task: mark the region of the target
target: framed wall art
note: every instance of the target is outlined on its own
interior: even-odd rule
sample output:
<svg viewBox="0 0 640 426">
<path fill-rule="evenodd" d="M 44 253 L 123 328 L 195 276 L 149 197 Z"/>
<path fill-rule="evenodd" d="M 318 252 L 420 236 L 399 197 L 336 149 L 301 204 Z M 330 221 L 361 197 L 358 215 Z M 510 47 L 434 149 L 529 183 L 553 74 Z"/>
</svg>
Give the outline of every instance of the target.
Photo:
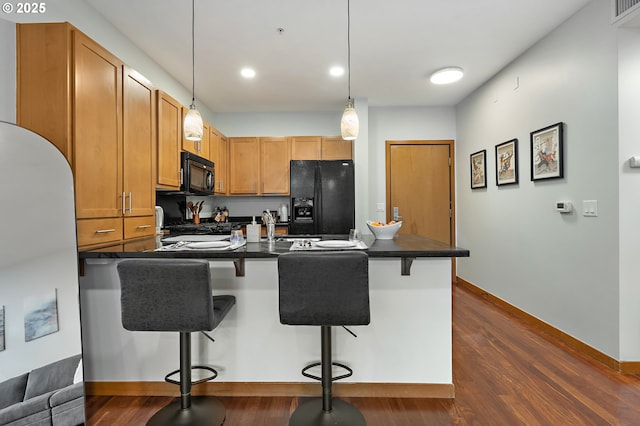
<svg viewBox="0 0 640 426">
<path fill-rule="evenodd" d="M 4 306 L 0 304 L 0 351 L 4 351 L 5 349 L 5 335 L 4 310 Z"/>
<path fill-rule="evenodd" d="M 470 155 L 471 181 L 471 189 L 486 188 L 487 184 L 486 179 L 486 150 L 481 150 Z"/>
<path fill-rule="evenodd" d="M 495 146 L 496 181 L 497 186 L 516 184 L 518 183 L 518 139 L 512 139 Z"/>
<path fill-rule="evenodd" d="M 25 313 L 24 317 L 25 339 L 25 343 L 38 338 L 59 331 L 57 304 L 57 295 L 56 288 L 52 290 L 44 293 L 31 295 L 24 299 L 24 307 Z"/>
<path fill-rule="evenodd" d="M 535 131 L 530 133 L 531 151 L 531 181 L 546 179 L 563 178 L 563 123 L 561 122 Z"/>
</svg>

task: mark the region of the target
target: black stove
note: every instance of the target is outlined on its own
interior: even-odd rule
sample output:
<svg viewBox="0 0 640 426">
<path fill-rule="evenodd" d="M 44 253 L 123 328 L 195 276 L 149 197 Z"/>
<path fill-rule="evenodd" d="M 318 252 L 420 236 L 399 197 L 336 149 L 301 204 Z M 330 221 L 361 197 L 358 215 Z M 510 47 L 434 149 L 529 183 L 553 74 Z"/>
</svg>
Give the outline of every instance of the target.
<svg viewBox="0 0 640 426">
<path fill-rule="evenodd" d="M 170 235 L 192 234 L 199 235 L 218 235 L 229 234 L 233 228 L 233 225 L 229 222 L 209 222 L 197 224 L 186 222 L 185 223 L 173 224 L 165 226 L 165 229 L 169 230 Z"/>
</svg>

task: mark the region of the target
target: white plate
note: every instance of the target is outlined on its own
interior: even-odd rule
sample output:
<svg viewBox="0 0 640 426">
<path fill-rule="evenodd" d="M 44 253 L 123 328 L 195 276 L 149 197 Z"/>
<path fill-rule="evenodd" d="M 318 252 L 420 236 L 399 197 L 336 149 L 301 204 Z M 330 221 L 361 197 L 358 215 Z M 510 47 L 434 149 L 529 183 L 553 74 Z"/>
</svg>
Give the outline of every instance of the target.
<svg viewBox="0 0 640 426">
<path fill-rule="evenodd" d="M 356 242 L 349 241 L 345 240 L 326 240 L 324 241 L 320 241 L 315 244 L 319 247 L 326 248 L 347 248 L 354 247 L 356 246 Z"/>
<path fill-rule="evenodd" d="M 203 242 L 192 242 L 185 245 L 187 247 L 194 249 L 199 249 L 220 248 L 225 248 L 230 246 L 232 244 L 228 241 L 205 241 Z"/>
<path fill-rule="evenodd" d="M 231 237 L 228 235 L 207 235 L 197 234 L 195 235 L 180 235 L 168 237 L 162 239 L 163 242 L 171 243 L 175 243 L 180 241 L 193 242 L 205 242 L 227 240 Z"/>
</svg>

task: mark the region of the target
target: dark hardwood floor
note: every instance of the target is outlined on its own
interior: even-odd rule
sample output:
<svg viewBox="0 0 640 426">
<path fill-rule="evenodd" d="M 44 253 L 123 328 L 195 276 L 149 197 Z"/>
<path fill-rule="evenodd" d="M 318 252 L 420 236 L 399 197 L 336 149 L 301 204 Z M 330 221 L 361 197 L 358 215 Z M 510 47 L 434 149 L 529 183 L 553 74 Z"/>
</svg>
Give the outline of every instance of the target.
<svg viewBox="0 0 640 426">
<path fill-rule="evenodd" d="M 456 399 L 344 398 L 362 411 L 369 426 L 475 425 L 640 425 L 640 377 L 620 374 L 597 362 L 576 352 L 552 337 L 547 336 L 473 293 L 454 286 L 453 354 L 453 370 Z M 142 425 L 157 410 L 171 401 L 169 397 L 87 397 L 87 413 L 88 425 Z M 226 398 L 221 398 L 227 410 L 226 426 L 285 426 L 290 413 L 298 403 L 297 398 L 277 397 Z"/>
</svg>

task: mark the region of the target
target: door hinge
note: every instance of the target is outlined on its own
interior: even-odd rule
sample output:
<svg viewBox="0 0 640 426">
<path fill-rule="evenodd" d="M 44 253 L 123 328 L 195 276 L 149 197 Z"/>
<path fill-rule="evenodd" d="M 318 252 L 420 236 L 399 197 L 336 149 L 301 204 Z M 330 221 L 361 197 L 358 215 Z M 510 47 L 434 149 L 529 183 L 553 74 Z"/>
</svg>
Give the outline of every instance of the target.
<svg viewBox="0 0 640 426">
<path fill-rule="evenodd" d="M 451 157 L 448 158 L 448 164 L 450 168 L 452 164 L 452 162 Z"/>
</svg>

